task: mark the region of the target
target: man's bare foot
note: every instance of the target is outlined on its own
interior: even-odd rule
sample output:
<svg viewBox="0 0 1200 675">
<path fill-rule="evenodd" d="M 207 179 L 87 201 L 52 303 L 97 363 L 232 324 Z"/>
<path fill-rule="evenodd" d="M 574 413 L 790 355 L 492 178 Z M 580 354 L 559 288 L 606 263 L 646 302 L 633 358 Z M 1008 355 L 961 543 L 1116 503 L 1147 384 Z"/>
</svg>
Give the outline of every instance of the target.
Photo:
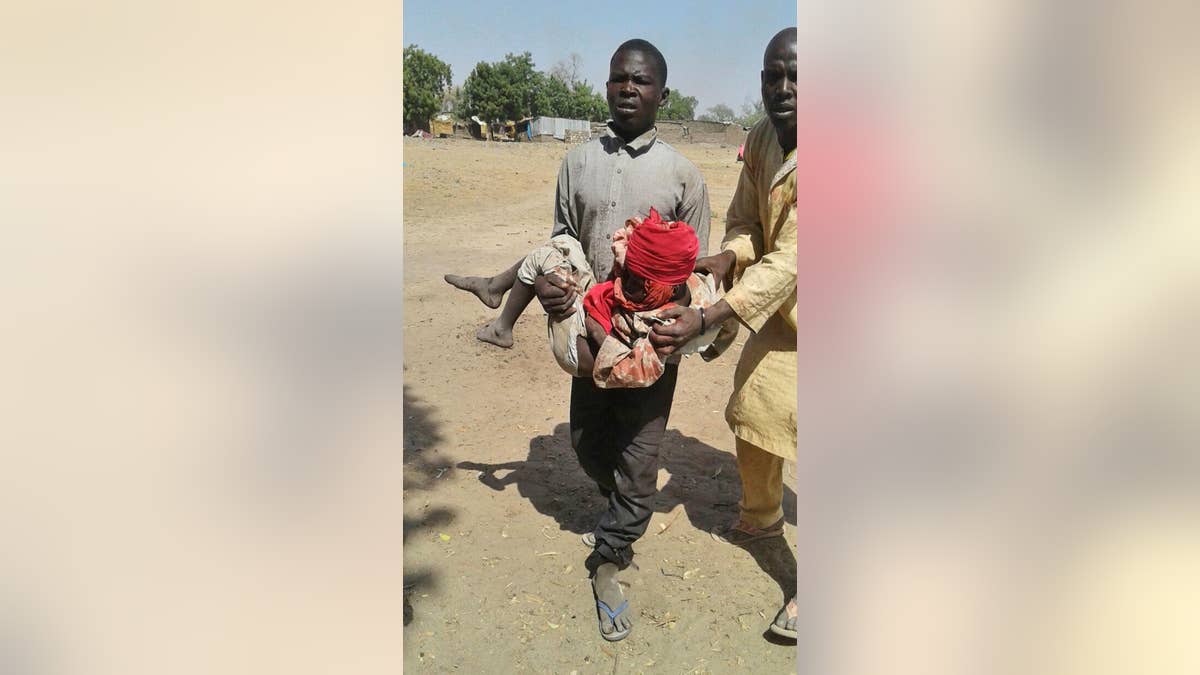
<svg viewBox="0 0 1200 675">
<path fill-rule="evenodd" d="M 497 325 L 499 320 L 497 319 L 486 324 L 477 331 L 476 336 L 478 340 L 504 348 L 511 348 L 513 344 L 512 329 L 501 330 Z"/>
<path fill-rule="evenodd" d="M 443 279 L 448 283 L 458 288 L 472 293 L 488 307 L 494 309 L 500 306 L 503 295 L 503 290 L 499 291 L 493 290 L 490 285 L 491 277 L 466 276 L 447 274 Z"/>
</svg>

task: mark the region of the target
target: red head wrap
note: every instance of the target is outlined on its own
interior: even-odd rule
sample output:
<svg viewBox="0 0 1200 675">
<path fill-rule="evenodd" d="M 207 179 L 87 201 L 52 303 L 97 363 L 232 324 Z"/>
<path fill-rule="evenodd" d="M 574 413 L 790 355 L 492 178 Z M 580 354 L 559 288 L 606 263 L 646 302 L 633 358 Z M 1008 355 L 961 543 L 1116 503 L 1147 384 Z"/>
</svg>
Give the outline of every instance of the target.
<svg viewBox="0 0 1200 675">
<path fill-rule="evenodd" d="M 699 250 L 699 243 L 693 229 L 685 222 L 663 221 L 659 213 L 651 207 L 648 217 L 643 222 L 630 221 L 634 226 L 628 237 L 624 265 L 626 270 L 644 279 L 644 297 L 641 302 L 632 302 L 625 297 L 621 278 L 594 286 L 584 299 L 584 306 L 589 316 L 598 321 L 607 334 L 611 329 L 611 315 L 614 304 L 630 311 L 644 311 L 661 307 L 671 299 L 676 285 L 685 283 L 692 273 Z"/>
<path fill-rule="evenodd" d="M 631 272 L 649 281 L 670 285 L 685 283 L 693 271 L 699 250 L 699 242 L 693 229 L 686 222 L 663 221 L 657 211 L 651 207 L 649 216 L 630 233 L 624 266 Z"/>
</svg>

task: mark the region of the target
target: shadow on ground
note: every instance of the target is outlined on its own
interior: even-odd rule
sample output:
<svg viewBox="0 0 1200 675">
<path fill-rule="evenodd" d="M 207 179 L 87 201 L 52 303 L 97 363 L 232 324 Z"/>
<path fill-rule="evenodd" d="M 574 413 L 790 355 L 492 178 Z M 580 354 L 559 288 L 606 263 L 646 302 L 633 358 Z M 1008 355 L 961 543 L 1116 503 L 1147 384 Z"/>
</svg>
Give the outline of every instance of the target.
<svg viewBox="0 0 1200 675">
<path fill-rule="evenodd" d="M 457 463 L 457 468 L 479 472 L 478 480 L 494 490 L 502 491 L 511 485 L 541 513 L 554 518 L 561 529 L 580 534 L 592 531 L 599 513 L 607 506 L 594 483 L 581 468 L 570 444 L 569 426 L 563 423 L 556 426 L 553 435 L 537 436 L 530 440 L 528 458 L 524 461 L 489 464 L 465 461 Z M 694 527 L 705 532 L 728 523 L 736 517 L 741 488 L 734 456 L 669 428 L 661 446 L 660 467 L 671 475 L 655 498 L 654 511 L 667 514 L 679 507 Z M 781 538 L 774 538 L 746 547 L 756 561 L 779 585 L 785 601 L 795 593 L 796 560 L 790 546 Z M 784 517 L 793 526 L 796 522 L 796 496 L 791 487 L 784 485 Z"/>
<path fill-rule="evenodd" d="M 447 468 L 442 461 L 431 460 L 432 449 L 444 439 L 438 425 L 432 418 L 432 408 L 415 397 L 406 384 L 403 390 L 404 416 L 403 435 L 404 495 L 406 502 L 417 492 L 430 490 L 434 481 Z M 416 534 L 440 528 L 444 529 L 456 518 L 456 513 L 450 509 L 436 506 L 432 508 L 427 507 L 414 514 L 406 512 L 403 522 L 403 540 L 407 543 L 410 537 Z M 408 625 L 414 616 L 410 598 L 415 588 L 426 590 L 437 587 L 437 573 L 432 569 L 412 564 L 407 555 L 404 562 L 404 625 Z"/>
</svg>

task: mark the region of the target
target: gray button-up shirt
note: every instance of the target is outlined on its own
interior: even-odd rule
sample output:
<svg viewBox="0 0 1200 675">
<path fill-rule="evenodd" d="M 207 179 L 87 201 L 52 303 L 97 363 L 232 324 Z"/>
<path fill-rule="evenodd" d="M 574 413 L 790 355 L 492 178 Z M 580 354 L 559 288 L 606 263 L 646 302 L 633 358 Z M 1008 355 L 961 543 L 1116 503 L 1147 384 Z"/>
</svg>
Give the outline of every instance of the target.
<svg viewBox="0 0 1200 675">
<path fill-rule="evenodd" d="M 655 127 L 626 144 L 610 127 L 598 138 L 573 149 L 565 156 L 558 177 L 553 235 L 567 233 L 579 240 L 597 282 L 605 281 L 612 270 L 611 236 L 627 219 L 647 216 L 651 207 L 655 208 L 664 220 L 683 221 L 692 226 L 699 240 L 701 256 L 707 255 L 710 219 L 710 208 L 707 187 L 698 168 L 671 146 L 657 139 Z"/>
</svg>

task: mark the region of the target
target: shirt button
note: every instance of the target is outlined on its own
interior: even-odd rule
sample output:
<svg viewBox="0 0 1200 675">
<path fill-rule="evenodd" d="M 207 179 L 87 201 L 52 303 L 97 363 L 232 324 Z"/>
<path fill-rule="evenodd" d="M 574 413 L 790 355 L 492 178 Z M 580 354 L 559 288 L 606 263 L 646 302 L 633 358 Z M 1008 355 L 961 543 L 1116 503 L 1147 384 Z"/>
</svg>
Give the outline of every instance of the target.
<svg viewBox="0 0 1200 675">
<path fill-rule="evenodd" d="M 612 207 L 614 207 L 618 204 L 614 201 L 612 201 L 611 204 Z"/>
<path fill-rule="evenodd" d="M 617 174 L 621 174 L 622 173 L 622 169 L 618 168 L 616 171 Z"/>
</svg>

